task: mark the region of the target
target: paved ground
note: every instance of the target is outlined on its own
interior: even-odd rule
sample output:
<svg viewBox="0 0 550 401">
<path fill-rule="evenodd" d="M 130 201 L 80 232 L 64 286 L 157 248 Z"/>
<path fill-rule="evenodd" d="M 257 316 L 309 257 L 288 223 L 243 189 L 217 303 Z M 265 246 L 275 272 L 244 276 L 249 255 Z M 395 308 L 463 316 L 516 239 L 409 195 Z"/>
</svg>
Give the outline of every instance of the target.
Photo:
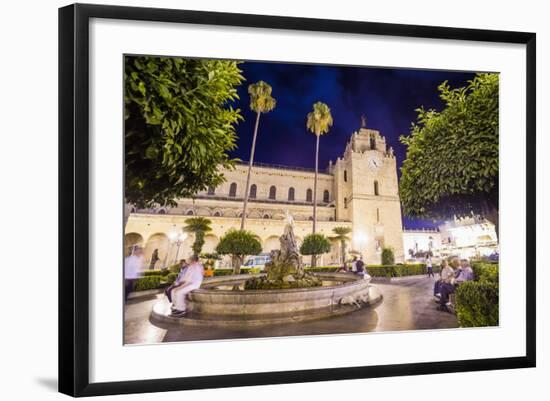
<svg viewBox="0 0 550 401">
<path fill-rule="evenodd" d="M 384 284 L 380 283 L 375 284 L 383 294 L 384 300 L 376 306 L 364 308 L 347 315 L 316 321 L 261 327 L 239 329 L 225 328 L 185 327 L 167 324 L 160 327 L 154 325 L 150 322 L 149 317 L 152 306 L 161 295 L 153 295 L 149 299 L 130 301 L 126 307 L 125 320 L 125 344 L 134 344 L 198 340 L 286 336 L 322 334 L 358 333 L 363 332 L 453 328 L 457 327 L 456 317 L 449 313 L 437 311 L 432 295 L 432 291 L 434 279 L 423 276 L 414 276 L 399 279 L 391 283 Z"/>
</svg>

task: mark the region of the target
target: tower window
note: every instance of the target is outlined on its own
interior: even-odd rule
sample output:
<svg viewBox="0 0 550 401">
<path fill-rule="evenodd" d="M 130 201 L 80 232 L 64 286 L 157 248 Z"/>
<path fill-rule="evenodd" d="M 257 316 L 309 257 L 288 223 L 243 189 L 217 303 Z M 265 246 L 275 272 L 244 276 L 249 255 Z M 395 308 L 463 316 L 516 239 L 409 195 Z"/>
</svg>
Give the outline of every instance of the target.
<svg viewBox="0 0 550 401">
<path fill-rule="evenodd" d="M 379 208 L 377 208 L 377 223 L 381 222 L 380 221 L 380 215 Z"/>
<path fill-rule="evenodd" d="M 371 150 L 375 150 L 376 148 L 376 141 L 374 137 L 374 136 L 371 135 L 370 138 L 370 146 Z"/>
<path fill-rule="evenodd" d="M 306 194 L 306 202 L 312 202 L 312 191 L 311 189 L 307 189 Z"/>
<path fill-rule="evenodd" d="M 329 191 L 327 190 L 325 190 L 323 194 L 323 201 L 324 203 L 328 203 L 329 202 L 330 194 L 329 196 Z"/>
<path fill-rule="evenodd" d="M 269 192 L 269 199 L 275 200 L 276 198 L 276 188 L 275 186 L 271 186 Z"/>
<path fill-rule="evenodd" d="M 289 187 L 288 196 L 288 200 L 290 201 L 294 201 L 295 199 L 295 191 L 293 187 L 291 187 L 290 189 Z"/>
<path fill-rule="evenodd" d="M 379 186 L 378 181 L 374 181 L 374 193 L 377 197 L 379 194 Z"/>
<path fill-rule="evenodd" d="M 344 182 L 347 182 L 347 170 L 344 170 Z"/>
<path fill-rule="evenodd" d="M 255 199 L 256 198 L 257 190 L 257 186 L 254 184 L 252 184 L 250 188 L 249 198 Z"/>
<path fill-rule="evenodd" d="M 344 207 L 346 210 L 348 205 L 346 204 L 348 203 L 347 198 L 344 198 Z"/>
<path fill-rule="evenodd" d="M 210 195 L 215 195 L 215 188 L 211 186 L 207 188 L 209 189 L 208 190 L 207 194 Z"/>
</svg>

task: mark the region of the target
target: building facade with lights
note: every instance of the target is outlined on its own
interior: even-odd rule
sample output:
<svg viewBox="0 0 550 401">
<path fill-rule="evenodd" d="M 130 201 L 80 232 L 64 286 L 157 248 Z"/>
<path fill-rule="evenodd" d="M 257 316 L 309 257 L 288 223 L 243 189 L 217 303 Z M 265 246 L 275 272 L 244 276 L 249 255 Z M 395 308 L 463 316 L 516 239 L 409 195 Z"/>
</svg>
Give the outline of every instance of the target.
<svg viewBox="0 0 550 401">
<path fill-rule="evenodd" d="M 378 131 L 363 127 L 352 135 L 345 147 L 343 155 L 318 174 L 317 197 L 317 232 L 329 237 L 333 235 L 332 229 L 336 227 L 352 227 L 351 244 L 347 249 L 359 252 L 367 264 L 379 264 L 382 247 L 393 247 L 397 262 L 404 261 L 401 210 L 399 195 L 396 160 L 391 147 L 387 147 L 385 139 Z M 193 236 L 183 234 L 181 230 L 187 218 L 194 216 L 204 216 L 212 221 L 212 231 L 206 235 L 203 253 L 213 252 L 220 238 L 231 228 L 239 229 L 241 219 L 248 166 L 243 164 L 232 170 L 223 172 L 226 180 L 222 185 L 197 194 L 196 199 L 179 199 L 176 207 L 141 210 L 132 209 L 126 226 L 125 245 L 126 250 L 137 244 L 145 247 L 145 257 L 148 262 L 154 250 L 158 250 L 159 260 L 155 265 L 156 269 L 170 264 L 177 259 L 190 256 Z M 250 191 L 245 228 L 260 237 L 264 253 L 279 248 L 279 237 L 283 232 L 287 212 L 293 216 L 298 243 L 312 231 L 314 174 L 313 170 L 255 163 L 252 170 Z M 337 264 L 341 257 L 339 244 L 334 240 L 331 252 L 320 257 L 319 265 Z"/>
</svg>

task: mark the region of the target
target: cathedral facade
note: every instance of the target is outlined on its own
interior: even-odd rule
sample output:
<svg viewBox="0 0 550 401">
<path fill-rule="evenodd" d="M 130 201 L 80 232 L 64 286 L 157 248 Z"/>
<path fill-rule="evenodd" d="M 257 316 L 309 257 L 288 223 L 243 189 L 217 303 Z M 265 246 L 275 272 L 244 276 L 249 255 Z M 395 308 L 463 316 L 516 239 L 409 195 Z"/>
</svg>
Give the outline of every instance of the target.
<svg viewBox="0 0 550 401">
<path fill-rule="evenodd" d="M 350 227 L 353 231 L 347 248 L 360 253 L 367 264 L 379 264 L 382 247 L 392 247 L 397 261 L 404 261 L 401 211 L 398 187 L 396 159 L 380 132 L 363 127 L 352 135 L 345 148 L 343 155 L 318 174 L 317 191 L 317 232 L 332 237 L 334 227 Z M 126 226 L 125 245 L 126 250 L 137 244 L 144 246 L 146 259 L 150 261 L 153 251 L 157 249 L 159 260 L 154 268 L 161 268 L 191 254 L 192 234 L 186 235 L 181 230 L 187 218 L 194 216 L 203 216 L 212 221 L 212 231 L 206 235 L 203 252 L 213 252 L 220 238 L 231 228 L 240 229 L 248 166 L 243 164 L 232 170 L 223 171 L 226 180 L 222 185 L 197 194 L 196 199 L 179 199 L 176 207 L 141 210 L 132 209 Z M 252 170 L 245 228 L 258 236 L 266 253 L 279 247 L 279 237 L 283 232 L 286 214 L 290 213 L 294 219 L 295 231 L 299 243 L 312 230 L 314 174 L 313 170 L 255 163 Z M 333 240 L 333 245 L 330 253 L 321 256 L 318 265 L 337 264 L 341 257 L 339 244 Z"/>
</svg>

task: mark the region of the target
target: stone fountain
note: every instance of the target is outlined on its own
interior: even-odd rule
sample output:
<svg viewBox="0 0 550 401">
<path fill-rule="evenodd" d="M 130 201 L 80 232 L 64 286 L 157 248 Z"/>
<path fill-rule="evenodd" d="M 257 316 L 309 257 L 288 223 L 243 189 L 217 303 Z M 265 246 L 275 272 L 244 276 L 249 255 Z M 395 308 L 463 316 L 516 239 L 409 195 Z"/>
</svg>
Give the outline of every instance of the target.
<svg viewBox="0 0 550 401">
<path fill-rule="evenodd" d="M 183 318 L 170 317 L 170 306 L 164 298 L 154 305 L 151 316 L 153 322 L 212 326 L 230 326 L 237 327 L 305 321 L 326 318 L 352 312 L 358 309 L 381 301 L 382 297 L 377 288 L 370 285 L 370 280 L 350 273 L 309 273 L 305 271 L 296 241 L 292 216 L 287 212 L 286 223 L 283 234 L 280 238 L 280 249 L 271 252 L 271 262 L 266 266 L 267 272 L 253 275 L 236 275 L 205 278 L 201 287 L 188 295 L 188 309 L 190 313 Z"/>
</svg>

